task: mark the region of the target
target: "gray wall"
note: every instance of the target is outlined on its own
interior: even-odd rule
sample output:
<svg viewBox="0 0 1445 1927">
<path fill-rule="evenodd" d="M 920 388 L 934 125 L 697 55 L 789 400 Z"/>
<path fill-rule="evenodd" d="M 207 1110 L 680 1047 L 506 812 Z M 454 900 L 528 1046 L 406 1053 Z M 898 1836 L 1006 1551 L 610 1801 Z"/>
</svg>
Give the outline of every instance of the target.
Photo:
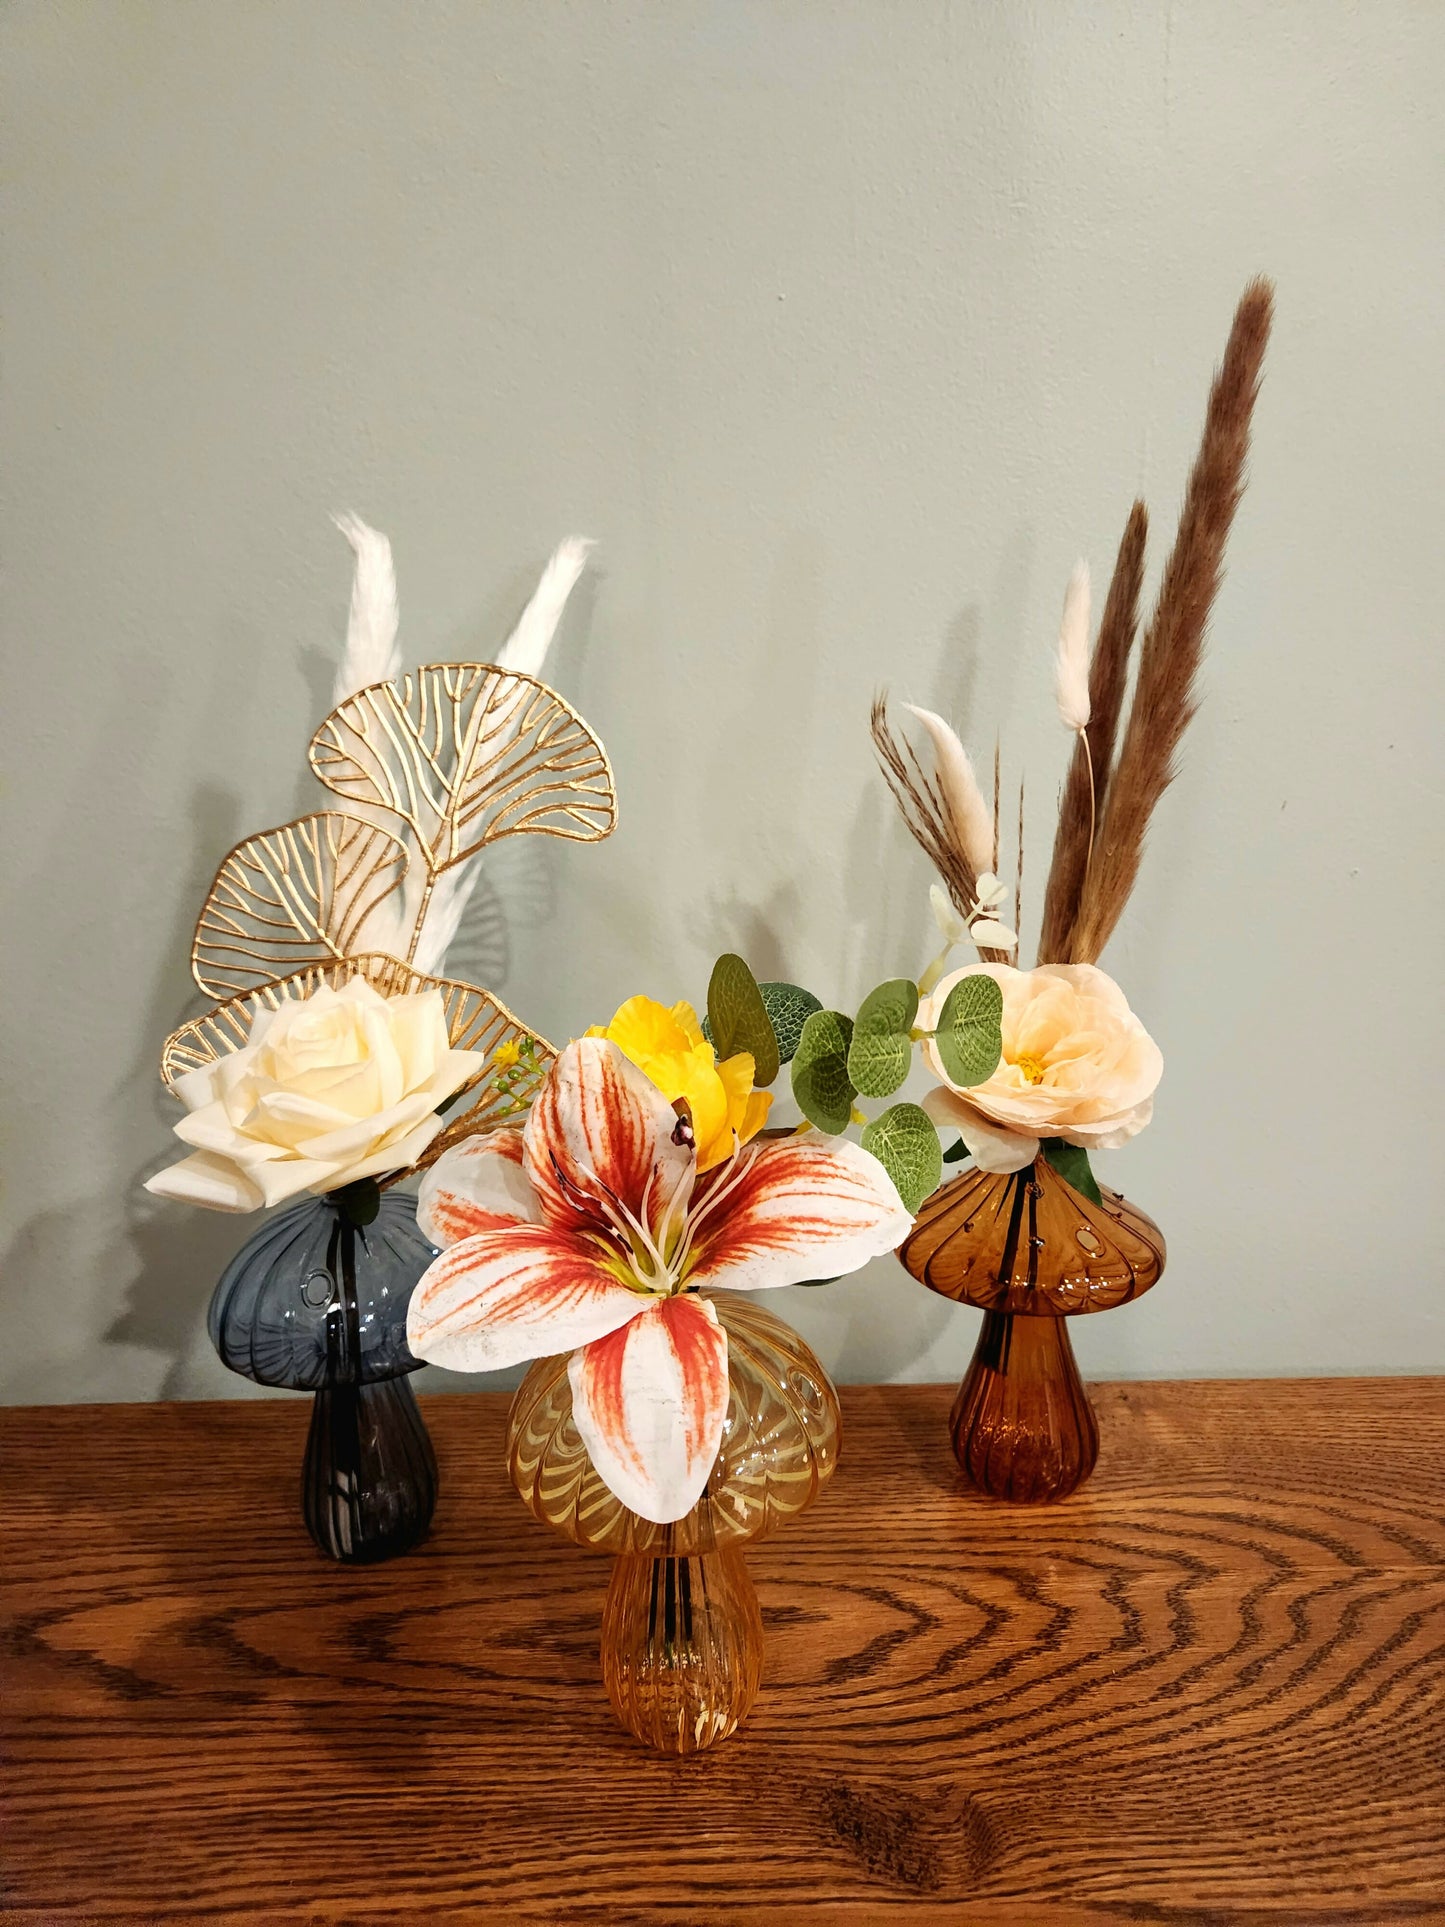
<svg viewBox="0 0 1445 1927">
<path fill-rule="evenodd" d="M 604 847 L 523 853 L 494 878 L 509 923 L 495 985 L 549 1035 L 567 1037 L 635 989 L 701 996 L 711 955 L 728 945 L 845 1003 L 927 955 L 926 877 L 874 774 L 864 725 L 875 684 L 949 710 L 985 751 L 997 728 L 1031 795 L 1027 900 L 1036 918 L 1064 741 L 1050 707 L 1048 651 L 1067 568 L 1081 551 L 1105 572 L 1136 488 L 1167 536 L 1234 298 L 1255 269 L 1278 277 L 1280 318 L 1200 716 L 1111 965 L 1167 1054 L 1155 1126 L 1103 1165 L 1168 1231 L 1169 1274 L 1140 1305 L 1074 1327 L 1086 1370 L 1132 1376 L 1442 1369 L 1439 1254 L 1441 525 L 1443 7 L 1373 0 L 921 4 L 921 0 L 597 4 L 597 0 L 247 0 L 243 6 L 17 0 L 4 11 L 4 811 L 3 1395 L 15 1401 L 237 1394 L 203 1336 L 209 1283 L 248 1226 L 138 1195 L 169 1140 L 154 1058 L 190 998 L 184 952 L 205 883 L 229 844 L 294 812 L 344 619 L 350 558 L 327 513 L 350 505 L 394 537 L 409 657 L 490 653 L 562 533 L 598 536 L 598 569 L 569 614 L 552 671 L 608 742 L 621 782 L 622 828 Z M 844 1378 L 957 1376 L 977 1324 L 884 1265 L 787 1306 Z"/>
</svg>

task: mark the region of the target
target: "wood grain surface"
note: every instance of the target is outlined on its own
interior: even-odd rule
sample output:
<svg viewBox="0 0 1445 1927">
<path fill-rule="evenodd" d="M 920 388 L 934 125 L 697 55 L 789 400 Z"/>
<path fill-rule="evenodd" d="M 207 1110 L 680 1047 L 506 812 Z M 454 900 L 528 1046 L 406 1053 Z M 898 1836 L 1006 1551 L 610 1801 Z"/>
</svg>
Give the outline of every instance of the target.
<svg viewBox="0 0 1445 1927">
<path fill-rule="evenodd" d="M 1441 1380 L 1117 1385 L 1095 1388 L 1104 1446 L 1094 1481 L 1053 1509 L 1011 1509 L 963 1493 L 948 1449 L 943 1387 L 845 1390 L 845 1457 L 832 1490 L 807 1519 L 750 1555 L 769 1633 L 763 1692 L 746 1728 L 716 1751 L 682 1762 L 646 1755 L 615 1726 L 601 1690 L 595 1640 L 608 1565 L 534 1526 L 502 1479 L 503 1398 L 426 1400 L 443 1487 L 431 1541 L 407 1559 L 361 1571 L 323 1562 L 302 1533 L 295 1497 L 309 1402 L 13 1410 L 0 1415 L 4 1649 L 3 1911 L 16 1923 L 96 1921 L 848 1923 L 1350 1922 L 1445 1921 L 1445 1399 Z"/>
</svg>

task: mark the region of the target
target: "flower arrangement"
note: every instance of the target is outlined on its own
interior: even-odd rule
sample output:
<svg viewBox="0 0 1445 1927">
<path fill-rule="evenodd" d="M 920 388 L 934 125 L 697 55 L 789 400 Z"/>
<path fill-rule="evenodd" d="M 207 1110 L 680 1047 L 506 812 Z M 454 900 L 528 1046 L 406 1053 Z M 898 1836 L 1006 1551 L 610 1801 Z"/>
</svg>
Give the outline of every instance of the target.
<svg viewBox="0 0 1445 1927">
<path fill-rule="evenodd" d="M 346 645 L 328 714 L 310 739 L 310 769 L 343 804 L 248 837 L 223 859 L 196 923 L 190 966 L 213 1007 L 172 1034 L 162 1052 L 162 1080 L 186 1110 L 174 1129 L 189 1154 L 147 1180 L 152 1193 L 219 1210 L 249 1212 L 281 1205 L 229 1265 L 212 1300 L 211 1334 L 225 1362 L 262 1382 L 317 1391 L 305 1488 L 307 1523 L 321 1548 L 342 1559 L 382 1557 L 416 1542 L 429 1520 L 436 1474 L 419 1413 L 400 1375 L 419 1367 L 403 1340 L 407 1298 L 434 1251 L 417 1229 L 414 1203 L 394 1188 L 476 1131 L 524 1116 L 557 1052 L 484 987 L 440 975 L 489 848 L 525 833 L 596 842 L 617 820 L 611 766 L 587 723 L 536 675 L 588 549 L 584 541 L 563 543 L 495 663 L 441 662 L 401 672 L 395 575 L 387 539 L 352 516 L 339 522 L 356 556 Z"/>
<path fill-rule="evenodd" d="M 602 1626 L 602 1674 L 618 1719 L 645 1744 L 670 1753 L 692 1752 L 725 1738 L 745 1716 L 760 1683 L 762 1623 L 740 1547 L 804 1511 L 832 1477 L 840 1441 L 837 1395 L 804 1341 L 754 1302 L 779 1286 L 834 1279 L 897 1247 L 914 1219 L 883 1161 L 864 1145 L 769 1125 L 772 1082 L 819 1009 L 792 986 L 757 986 L 742 959 L 725 957 L 713 971 L 705 1021 L 688 1005 L 635 996 L 554 1058 L 522 1126 L 494 1128 L 449 1147 L 422 1179 L 418 1216 L 422 1233 L 442 1249 L 411 1295 L 406 1330 L 412 1354 L 466 1372 L 533 1362 L 511 1405 L 507 1462 L 519 1494 L 540 1521 L 616 1558 Z"/>
<path fill-rule="evenodd" d="M 1087 1476 L 1097 1452 L 1097 1431 L 1060 1316 L 1119 1305 L 1153 1285 L 1163 1268 L 1164 1242 L 1149 1218 L 1095 1180 L 1090 1153 L 1123 1145 L 1149 1122 L 1164 1063 L 1160 1051 L 1099 959 L 1137 879 L 1151 814 L 1173 775 L 1180 742 L 1194 712 L 1206 630 L 1243 481 L 1249 431 L 1272 314 L 1272 288 L 1260 279 L 1244 290 L 1208 401 L 1203 435 L 1152 615 L 1141 633 L 1131 688 L 1149 518 L 1141 500 L 1131 508 L 1092 649 L 1089 569 L 1076 565 L 1064 596 L 1054 676 L 1058 716 L 1075 743 L 1062 791 L 1033 970 L 1015 967 L 1022 905 L 1023 792 L 1021 787 L 1012 928 L 999 915 L 1008 891 L 1000 882 L 1000 754 L 996 747 L 991 808 L 960 738 L 941 716 L 913 709 L 927 742 L 920 754 L 892 727 L 883 695 L 873 705 L 872 740 L 905 824 L 940 874 L 932 900 L 945 946 L 914 986 L 890 986 L 895 1055 L 907 1022 L 936 1084 L 920 1110 L 955 1143 L 937 1157 L 973 1165 L 925 1201 L 899 1256 L 931 1288 L 985 1309 L 985 1325 L 951 1419 L 956 1454 L 973 1482 L 1000 1497 L 1060 1498 Z M 997 996 L 999 1055 L 984 1075 L 960 1077 L 945 1045 L 952 1010 L 986 984 Z M 854 1064 L 864 1011 L 845 1061 L 835 1058 L 831 1100 L 835 1118 L 874 1066 L 866 1055 Z M 978 960 L 949 969 L 955 946 L 971 942 Z M 918 1170 L 934 1167 L 917 1134 Z"/>
<path fill-rule="evenodd" d="M 417 1284 L 408 1315 L 408 1340 L 416 1355 L 464 1372 L 491 1369 L 568 1352 L 573 1418 L 593 1463 L 608 1489 L 643 1520 L 666 1524 L 694 1508 L 718 1456 L 729 1397 L 728 1341 L 709 1297 L 716 1289 L 753 1292 L 850 1272 L 898 1245 L 913 1220 L 881 1163 L 860 1146 L 794 1135 L 757 1139 L 767 1101 L 753 1086 L 754 1060 L 745 1052 L 718 1063 L 690 1007 L 633 998 L 608 1027 L 569 1044 L 550 1067 L 523 1128 L 495 1130 L 452 1148 L 426 1173 L 418 1222 L 444 1252 Z"/>
<path fill-rule="evenodd" d="M 217 1209 L 251 1212 L 305 1191 L 323 1195 L 369 1186 L 361 1201 L 370 1209 L 378 1181 L 394 1185 L 471 1128 L 524 1112 L 554 1051 L 485 989 L 439 977 L 489 846 L 526 832 L 592 842 L 609 834 L 617 819 L 611 769 L 589 726 L 535 675 L 590 545 L 575 538 L 559 547 L 497 664 L 433 663 L 400 675 L 396 587 L 389 542 L 355 517 L 337 518 L 357 558 L 345 650 L 336 679 L 333 708 L 311 738 L 311 770 L 346 803 L 247 838 L 224 858 L 198 916 L 190 963 L 199 987 L 222 1001 L 171 1036 L 162 1054 L 162 1080 L 188 1111 L 174 1129 L 192 1155 L 147 1180 L 150 1191 Z M 441 1112 L 465 1089 L 469 1104 L 448 1126 Z"/>
<path fill-rule="evenodd" d="M 1138 873 L 1150 815 L 1172 776 L 1180 740 L 1197 706 L 1196 686 L 1211 605 L 1222 576 L 1224 547 L 1243 486 L 1248 434 L 1271 319 L 1272 289 L 1259 279 L 1242 296 L 1209 401 L 1205 430 L 1152 618 L 1143 633 L 1131 697 L 1127 673 L 1138 627 L 1148 520 L 1143 502 L 1133 504 L 1091 651 L 1089 569 L 1077 563 L 1066 588 L 1055 667 L 1055 695 L 1061 722 L 1076 741 L 1061 800 L 1042 914 L 1038 966 L 1030 972 L 1013 967 L 1018 937 L 995 914 L 1008 892 L 995 874 L 999 864 L 999 756 L 995 753 L 993 807 L 988 806 L 964 745 L 943 717 L 913 708 L 927 736 L 927 761 L 893 730 L 883 696 L 875 703 L 871 729 L 881 765 L 909 830 L 940 872 L 932 903 L 946 946 L 922 976 L 918 1024 L 932 1029 L 964 986 L 987 979 L 1000 989 L 1001 1057 L 986 1078 L 961 1081 L 935 1041 L 924 1040 L 924 1057 L 939 1086 L 923 1107 L 940 1127 L 958 1131 L 954 1157 L 970 1157 L 982 1172 L 1009 1172 L 1028 1167 L 1040 1153 L 1059 1163 L 1085 1195 L 1098 1200 L 1087 1153 L 1120 1146 L 1150 1121 L 1162 1055 L 1097 959 L 1118 921 Z M 971 941 L 980 961 L 944 974 L 953 947 Z M 1021 908 L 1023 789 L 1014 924 Z"/>
</svg>

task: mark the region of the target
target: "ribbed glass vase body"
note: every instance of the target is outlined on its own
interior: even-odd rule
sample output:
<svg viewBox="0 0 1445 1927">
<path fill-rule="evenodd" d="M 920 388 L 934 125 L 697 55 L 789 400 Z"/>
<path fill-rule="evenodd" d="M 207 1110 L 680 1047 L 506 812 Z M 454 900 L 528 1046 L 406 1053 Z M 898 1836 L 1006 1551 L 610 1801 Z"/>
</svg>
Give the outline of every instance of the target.
<svg viewBox="0 0 1445 1927">
<path fill-rule="evenodd" d="M 208 1324 L 217 1352 L 229 1367 L 263 1384 L 315 1392 L 301 1485 L 303 1517 L 314 1542 L 327 1556 L 349 1563 L 373 1562 L 403 1553 L 426 1536 L 436 1501 L 437 1469 L 431 1442 L 405 1375 L 421 1367 L 406 1343 L 406 1314 L 413 1287 L 437 1253 L 416 1225 L 415 1199 L 392 1191 L 383 1194 L 373 1223 L 357 1227 L 329 1197 L 306 1197 L 269 1218 L 227 1266 L 212 1298 Z"/>
<path fill-rule="evenodd" d="M 593 1466 L 574 1423 L 566 1354 L 534 1363 L 515 1396 L 509 1417 L 508 1464 L 515 1487 L 536 1518 L 582 1545 L 612 1552 L 708 1552 L 761 1537 L 805 1510 L 831 1479 L 839 1450 L 841 1423 L 836 1393 L 823 1367 L 799 1335 L 752 1297 L 720 1292 L 712 1300 L 728 1339 L 730 1392 L 719 1455 L 700 1501 L 684 1520 L 661 1526 L 639 1518 L 611 1493 Z"/>
<path fill-rule="evenodd" d="M 338 1561 L 370 1564 L 407 1551 L 426 1535 L 437 1499 L 437 1469 L 433 1446 L 406 1377 L 355 1385 L 341 1384 L 315 1394 L 302 1475 L 302 1508 L 306 1525 L 316 1545 Z"/>
<path fill-rule="evenodd" d="M 676 1556 L 623 1555 L 615 1560 L 602 1620 L 601 1649 L 603 1677 L 609 1699 L 621 1724 L 646 1746 L 674 1755 L 700 1751 L 731 1735 L 751 1708 L 761 1678 L 762 1626 L 757 1596 L 740 1550 L 725 1550 L 706 1555 Z"/>
<path fill-rule="evenodd" d="M 1076 1192 L 1041 1155 L 1033 1166 L 1017 1173 L 993 1174 L 968 1169 L 926 1200 L 898 1256 L 909 1273 L 942 1295 L 983 1309 L 985 1317 L 974 1354 L 951 1412 L 954 1452 L 969 1482 L 992 1496 L 1025 1503 L 1062 1499 L 1089 1477 L 1098 1456 L 1098 1429 L 1064 1322 L 1066 1317 L 1121 1306 L 1151 1287 L 1163 1272 L 1166 1246 L 1157 1225 L 1118 1193 L 1105 1190 L 1098 1205 Z"/>
<path fill-rule="evenodd" d="M 1073 1491 L 1092 1472 L 1098 1455 L 1098 1430 L 1094 1413 L 1078 1371 L 1066 1324 L 1059 1317 L 1035 1317 L 987 1312 L 972 1361 L 953 1404 L 950 1421 L 955 1456 L 973 1485 L 993 1496 L 1026 1504 L 1061 1499 Z"/>
<path fill-rule="evenodd" d="M 340 1383 L 366 1383 L 418 1370 L 421 1365 L 406 1343 L 406 1314 L 414 1284 L 437 1254 L 416 1223 L 416 1199 L 393 1190 L 382 1193 L 377 1219 L 365 1227 L 346 1226 L 337 1207 L 327 1197 L 307 1196 L 283 1207 L 267 1219 L 227 1265 L 212 1296 L 208 1320 L 209 1334 L 220 1358 L 231 1369 L 263 1385 L 312 1390 Z M 351 1239 L 350 1283 L 339 1281 L 343 1257 L 343 1232 Z"/>
<path fill-rule="evenodd" d="M 697 1506 L 681 1520 L 660 1525 L 637 1517 L 608 1490 L 593 1466 L 574 1424 L 566 1356 L 543 1359 L 532 1367 L 514 1399 L 509 1424 L 508 1463 L 515 1486 L 535 1517 L 583 1545 L 617 1554 L 602 1625 L 602 1671 L 611 1702 L 621 1723 L 647 1746 L 673 1754 L 696 1752 L 728 1736 L 744 1718 L 758 1689 L 762 1657 L 762 1619 L 740 1548 L 798 1516 L 826 1486 L 836 1465 L 842 1430 L 836 1392 L 816 1357 L 797 1334 L 752 1297 L 718 1292 L 712 1299 L 728 1339 L 729 1400 L 719 1457 Z"/>
</svg>

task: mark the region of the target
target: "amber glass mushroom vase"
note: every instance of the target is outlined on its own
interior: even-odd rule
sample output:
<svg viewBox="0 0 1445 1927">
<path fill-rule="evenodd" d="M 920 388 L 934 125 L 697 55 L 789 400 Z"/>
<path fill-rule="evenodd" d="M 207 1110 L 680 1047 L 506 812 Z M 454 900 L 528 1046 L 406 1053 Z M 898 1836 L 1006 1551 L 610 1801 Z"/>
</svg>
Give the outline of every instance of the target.
<svg viewBox="0 0 1445 1927">
<path fill-rule="evenodd" d="M 728 1339 L 729 1398 L 720 1451 L 702 1496 L 688 1514 L 671 1524 L 652 1524 L 627 1508 L 606 1486 L 590 1460 L 574 1421 L 566 1355 L 534 1363 L 514 1399 L 509 1424 L 508 1465 L 515 1487 L 536 1519 L 583 1547 L 615 1555 L 601 1627 L 601 1667 L 608 1697 L 619 1722 L 644 1745 L 669 1754 L 694 1754 L 728 1737 L 745 1718 L 759 1689 L 763 1658 L 763 1624 L 742 1548 L 800 1516 L 831 1480 L 841 1440 L 837 1393 L 818 1360 L 797 1333 L 761 1305 L 741 1295 L 719 1292 L 712 1301 Z"/>
<path fill-rule="evenodd" d="M 1160 1278 L 1165 1264 L 1165 1240 L 1152 1220 L 1118 1193 L 1102 1187 L 1097 1205 L 1075 1190 L 1041 1154 L 1031 1167 L 1005 1175 L 966 1170 L 927 1199 L 898 1255 L 911 1275 L 944 1297 L 979 1308 L 985 1315 L 976 1348 L 951 1410 L 950 1424 L 955 1455 L 969 1483 L 989 1496 L 1021 1503 L 1064 1499 L 1090 1476 L 1100 1448 L 1096 1417 L 1080 1376 L 1065 1320 L 1071 1316 L 1113 1309 L 1138 1297 Z"/>
</svg>

